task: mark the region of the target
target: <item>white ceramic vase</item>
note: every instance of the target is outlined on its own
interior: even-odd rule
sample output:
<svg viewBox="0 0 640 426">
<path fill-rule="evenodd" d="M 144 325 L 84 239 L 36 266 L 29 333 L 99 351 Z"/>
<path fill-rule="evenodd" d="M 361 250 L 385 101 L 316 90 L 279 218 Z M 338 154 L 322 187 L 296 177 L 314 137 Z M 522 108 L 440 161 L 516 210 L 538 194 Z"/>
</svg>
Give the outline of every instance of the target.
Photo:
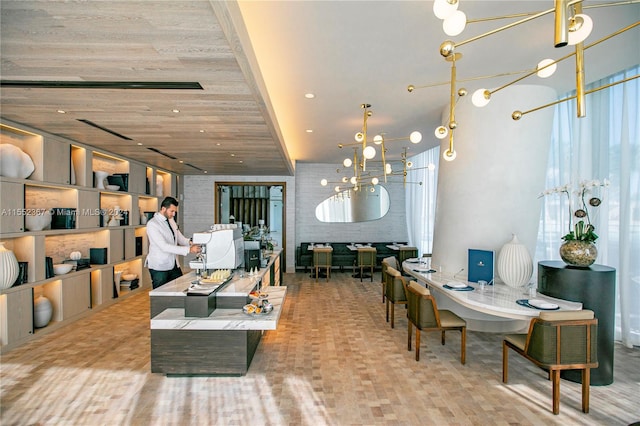
<svg viewBox="0 0 640 426">
<path fill-rule="evenodd" d="M 53 308 L 51 303 L 49 299 L 42 295 L 34 301 L 34 328 L 41 328 L 47 326 L 51 320 L 53 312 Z"/>
<path fill-rule="evenodd" d="M 514 233 L 512 240 L 505 244 L 500 251 L 497 263 L 497 271 L 499 276 L 506 285 L 516 288 L 521 287 L 528 283 L 533 273 L 533 261 L 526 247 L 520 243 Z"/>
<path fill-rule="evenodd" d="M 159 175 L 157 175 L 156 178 L 156 196 L 161 197 L 165 194 L 163 194 L 163 190 L 164 184 L 163 177 Z"/>
<path fill-rule="evenodd" d="M 29 155 L 24 152 L 17 146 L 8 143 L 0 144 L 0 176 L 3 176 L 13 178 L 26 179 L 32 174 L 35 169 L 34 163 Z"/>
<path fill-rule="evenodd" d="M 105 180 L 109 174 L 108 172 L 104 171 L 95 171 L 95 188 L 100 189 L 105 189 Z"/>
<path fill-rule="evenodd" d="M 19 272 L 19 265 L 14 253 L 10 250 L 4 247 L 4 243 L 0 241 L 0 289 L 6 289 L 11 287 L 17 280 Z"/>
</svg>

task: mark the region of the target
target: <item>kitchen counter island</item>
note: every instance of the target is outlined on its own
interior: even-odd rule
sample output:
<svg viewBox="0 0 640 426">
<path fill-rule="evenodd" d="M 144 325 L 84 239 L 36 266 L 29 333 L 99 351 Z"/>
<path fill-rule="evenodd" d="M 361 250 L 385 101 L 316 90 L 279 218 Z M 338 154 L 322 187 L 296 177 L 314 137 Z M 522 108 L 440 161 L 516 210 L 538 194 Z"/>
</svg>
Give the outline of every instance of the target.
<svg viewBox="0 0 640 426">
<path fill-rule="evenodd" d="M 151 330 L 151 372 L 172 375 L 218 375 L 237 376 L 246 374 L 263 333 L 267 330 L 276 330 L 286 295 L 286 286 L 262 286 L 264 275 L 269 273 L 271 267 L 281 252 L 277 250 L 270 258 L 266 268 L 262 268 L 257 275 L 241 274 L 239 270 L 235 270 L 231 279 L 214 292 L 213 312 L 199 316 L 185 316 L 185 304 L 188 298 L 207 300 L 207 295 L 187 295 L 187 291 L 195 279 L 195 272 L 189 273 L 150 292 L 151 310 L 150 326 Z M 249 293 L 257 289 L 266 294 L 265 298 L 272 304 L 273 310 L 267 314 L 245 314 L 241 308 L 250 301 Z"/>
</svg>

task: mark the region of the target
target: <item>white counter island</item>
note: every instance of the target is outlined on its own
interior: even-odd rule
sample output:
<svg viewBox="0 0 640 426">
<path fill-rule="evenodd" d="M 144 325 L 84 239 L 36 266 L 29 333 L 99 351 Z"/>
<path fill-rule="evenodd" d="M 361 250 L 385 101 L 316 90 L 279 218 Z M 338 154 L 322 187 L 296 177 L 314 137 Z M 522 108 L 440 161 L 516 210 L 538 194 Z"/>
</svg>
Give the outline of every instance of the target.
<svg viewBox="0 0 640 426">
<path fill-rule="evenodd" d="M 195 295 L 188 291 L 195 279 L 195 273 L 189 273 L 150 292 L 151 310 L 150 320 L 151 336 L 151 372 L 172 375 L 242 375 L 246 374 L 263 333 L 267 330 L 276 330 L 286 295 L 286 287 L 263 285 L 270 280 L 264 278 L 273 274 L 272 268 L 279 264 L 280 251 L 276 251 L 270 258 L 266 268 L 262 268 L 258 274 L 252 275 L 235 270 L 231 279 L 210 294 Z M 260 290 L 273 307 L 272 311 L 266 314 L 245 314 L 241 308 L 251 301 L 249 294 L 255 290 Z M 199 315 L 185 316 L 185 306 L 189 303 L 193 306 L 193 302 L 197 303 Z"/>
</svg>

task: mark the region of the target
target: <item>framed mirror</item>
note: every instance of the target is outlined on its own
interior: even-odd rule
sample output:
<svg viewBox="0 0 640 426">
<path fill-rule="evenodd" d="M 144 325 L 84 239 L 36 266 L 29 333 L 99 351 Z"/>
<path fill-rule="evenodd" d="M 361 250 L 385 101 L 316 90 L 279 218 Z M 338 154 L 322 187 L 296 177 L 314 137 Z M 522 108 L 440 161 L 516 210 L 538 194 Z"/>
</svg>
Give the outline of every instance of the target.
<svg viewBox="0 0 640 426">
<path fill-rule="evenodd" d="M 376 220 L 383 217 L 388 213 L 390 204 L 388 191 L 382 186 L 376 185 L 358 190 L 350 189 L 339 192 L 326 199 L 316 207 L 316 217 L 320 222 L 337 223 L 345 223 L 362 222 Z"/>
</svg>

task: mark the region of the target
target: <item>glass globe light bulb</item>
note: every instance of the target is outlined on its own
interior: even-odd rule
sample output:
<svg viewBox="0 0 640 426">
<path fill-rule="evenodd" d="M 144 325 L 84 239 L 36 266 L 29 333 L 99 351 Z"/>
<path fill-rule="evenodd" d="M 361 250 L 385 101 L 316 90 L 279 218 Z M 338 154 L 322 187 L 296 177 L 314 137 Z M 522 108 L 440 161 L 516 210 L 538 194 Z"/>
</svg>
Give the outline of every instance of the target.
<svg viewBox="0 0 640 426">
<path fill-rule="evenodd" d="M 343 162 L 344 167 L 351 167 L 352 165 L 352 160 L 350 158 L 346 158 Z"/>
<path fill-rule="evenodd" d="M 490 96 L 491 96 L 489 91 L 483 88 L 476 90 L 472 96 L 472 103 L 477 107 L 482 107 L 486 106 L 489 102 L 490 100 Z"/>
<path fill-rule="evenodd" d="M 447 161 L 454 161 L 457 156 L 456 150 L 450 151 L 448 149 L 444 151 L 443 155 L 443 159 Z"/>
<path fill-rule="evenodd" d="M 454 0 L 451 4 L 448 0 L 435 0 L 433 4 L 433 11 L 436 17 L 440 19 L 445 19 L 451 14 L 457 10 L 458 6 L 458 1 Z"/>
<path fill-rule="evenodd" d="M 351 184 L 356 185 L 357 183 L 357 177 L 353 176 L 352 178 L 351 176 L 350 182 Z"/>
<path fill-rule="evenodd" d="M 409 138 L 412 143 L 416 144 L 422 141 L 422 135 L 419 131 L 415 131 L 410 134 Z"/>
<path fill-rule="evenodd" d="M 322 179 L 321 181 L 321 185 L 324 186 L 326 186 L 328 183 L 327 179 Z"/>
<path fill-rule="evenodd" d="M 406 164 L 407 168 L 411 168 L 413 165 L 414 164 L 410 161 L 409 160 Z"/>
<path fill-rule="evenodd" d="M 347 183 L 349 180 L 346 176 L 345 177 L 341 177 L 343 178 L 341 179 L 343 183 Z"/>
<path fill-rule="evenodd" d="M 340 192 L 340 188 L 339 186 L 335 186 L 334 190 L 336 191 L 334 192 Z"/>
<path fill-rule="evenodd" d="M 433 163 L 429 163 L 427 167 L 427 169 L 431 171 L 435 170 L 435 164 Z"/>
<path fill-rule="evenodd" d="M 374 187 L 370 187 L 369 191 L 373 193 L 374 191 L 375 193 L 375 188 Z"/>
<path fill-rule="evenodd" d="M 392 167 L 390 163 L 386 163 L 385 168 L 386 174 L 391 174 L 392 172 Z"/>
<path fill-rule="evenodd" d="M 378 145 L 382 144 L 383 140 L 383 137 L 380 135 L 376 135 L 373 140 L 374 144 Z"/>
<path fill-rule="evenodd" d="M 379 182 L 378 178 L 374 177 L 371 181 L 373 185 L 377 185 Z"/>
<path fill-rule="evenodd" d="M 375 148 L 371 146 L 367 146 L 363 151 L 363 156 L 367 159 L 369 160 L 374 158 L 376 154 Z"/>
<path fill-rule="evenodd" d="M 448 136 L 448 131 L 447 127 L 443 126 L 440 126 L 436 128 L 434 132 L 435 136 L 439 139 L 443 139 Z"/>
<path fill-rule="evenodd" d="M 467 21 L 465 13 L 459 10 L 456 10 L 444 19 L 442 26 L 445 33 L 450 36 L 455 36 L 461 34 L 464 30 L 466 26 Z"/>
<path fill-rule="evenodd" d="M 354 137 L 357 142 L 362 142 L 364 139 L 364 134 L 361 132 L 357 132 Z"/>
<path fill-rule="evenodd" d="M 572 19 L 569 26 L 568 37 L 568 45 L 574 45 L 583 42 L 590 34 L 593 28 L 593 21 L 588 15 L 584 14 L 576 14 Z"/>
<path fill-rule="evenodd" d="M 549 77 L 554 74 L 557 68 L 557 65 L 554 60 L 550 59 L 542 59 L 537 65 L 537 76 L 541 78 L 545 78 Z M 552 63 L 554 65 L 548 65 Z"/>
</svg>

